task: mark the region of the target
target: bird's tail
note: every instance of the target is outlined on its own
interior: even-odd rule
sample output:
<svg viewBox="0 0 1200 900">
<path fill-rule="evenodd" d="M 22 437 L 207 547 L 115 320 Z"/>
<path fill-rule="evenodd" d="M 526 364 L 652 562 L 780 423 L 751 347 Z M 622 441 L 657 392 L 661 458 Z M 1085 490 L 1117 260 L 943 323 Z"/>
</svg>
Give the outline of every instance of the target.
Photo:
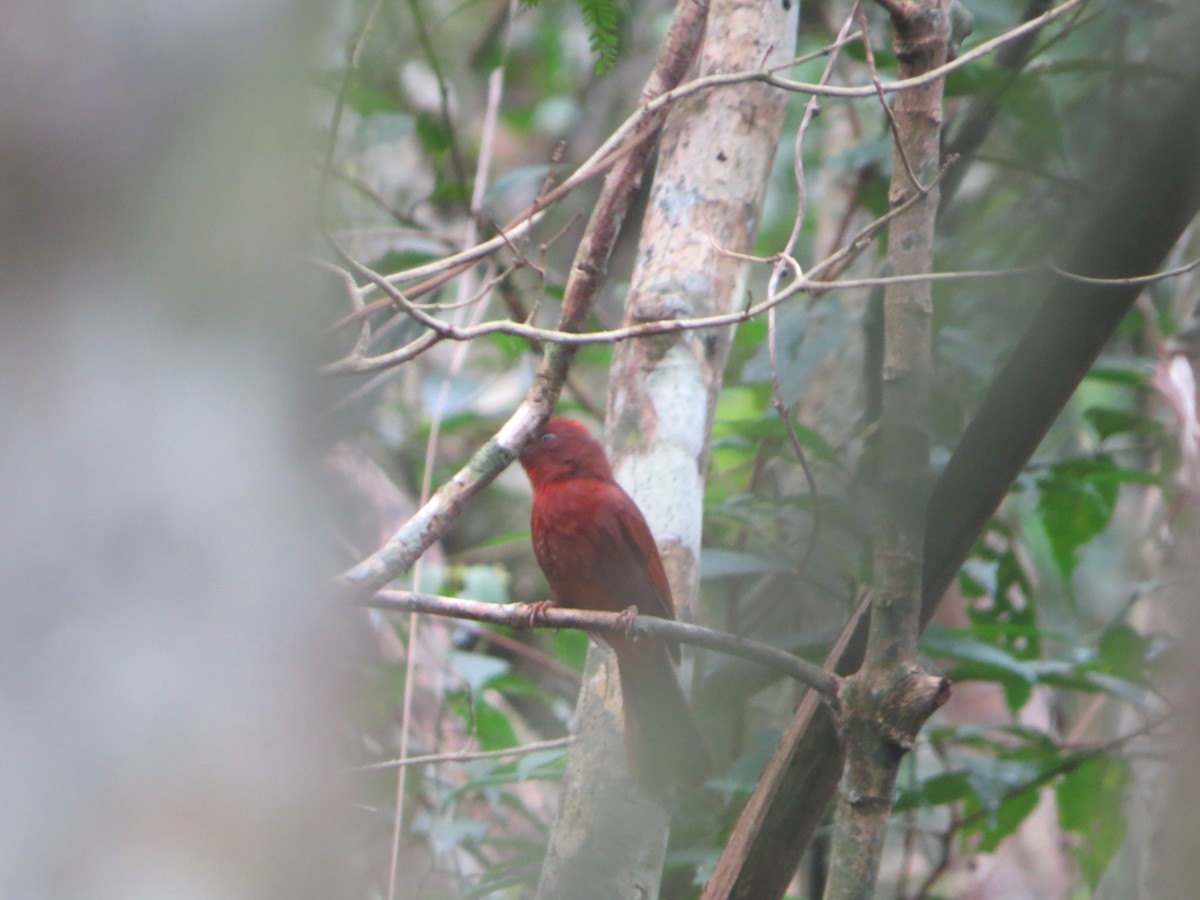
<svg viewBox="0 0 1200 900">
<path fill-rule="evenodd" d="M 643 639 L 636 641 L 612 641 L 617 652 L 625 725 L 625 740 L 631 775 L 649 791 L 664 793 L 680 785 L 697 786 L 709 776 L 711 765 L 703 737 L 687 703 L 665 645 L 657 641 Z"/>
</svg>

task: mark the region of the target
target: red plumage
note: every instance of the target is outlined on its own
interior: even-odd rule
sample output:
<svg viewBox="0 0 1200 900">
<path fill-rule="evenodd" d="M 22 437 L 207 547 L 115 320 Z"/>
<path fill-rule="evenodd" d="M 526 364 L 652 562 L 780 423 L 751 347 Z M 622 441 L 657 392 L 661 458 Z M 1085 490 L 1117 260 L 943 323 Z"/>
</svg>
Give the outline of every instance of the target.
<svg viewBox="0 0 1200 900">
<path fill-rule="evenodd" d="M 555 604 L 566 607 L 619 613 L 635 605 L 641 615 L 675 618 L 671 591 L 655 541 L 637 505 L 615 481 L 603 448 L 579 422 L 552 418 L 519 456 L 533 486 L 532 537 L 535 555 L 548 580 Z M 678 661 L 678 646 L 644 638 L 633 640 L 621 634 L 607 634 L 604 639 L 616 653 L 621 684 L 630 770 L 645 785 L 657 790 L 681 782 L 697 783 L 708 773 L 708 756 L 674 671 L 673 661 Z"/>
</svg>

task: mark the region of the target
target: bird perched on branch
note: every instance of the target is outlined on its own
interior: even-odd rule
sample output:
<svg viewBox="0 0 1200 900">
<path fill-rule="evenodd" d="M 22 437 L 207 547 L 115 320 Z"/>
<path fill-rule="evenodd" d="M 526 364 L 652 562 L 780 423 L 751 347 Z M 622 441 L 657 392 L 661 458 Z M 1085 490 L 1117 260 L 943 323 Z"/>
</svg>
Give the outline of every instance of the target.
<svg viewBox="0 0 1200 900">
<path fill-rule="evenodd" d="M 520 453 L 520 461 L 533 486 L 532 541 L 536 557 L 549 583 L 556 606 L 621 613 L 635 606 L 638 614 L 674 619 L 671 591 L 657 546 L 637 505 L 615 481 L 603 448 L 579 422 L 552 418 Z M 708 753 L 674 671 L 679 655 L 678 645 L 611 632 L 603 639 L 616 653 L 624 712 L 626 749 L 631 773 L 644 786 L 657 792 L 680 783 L 700 783 L 709 771 Z"/>
</svg>

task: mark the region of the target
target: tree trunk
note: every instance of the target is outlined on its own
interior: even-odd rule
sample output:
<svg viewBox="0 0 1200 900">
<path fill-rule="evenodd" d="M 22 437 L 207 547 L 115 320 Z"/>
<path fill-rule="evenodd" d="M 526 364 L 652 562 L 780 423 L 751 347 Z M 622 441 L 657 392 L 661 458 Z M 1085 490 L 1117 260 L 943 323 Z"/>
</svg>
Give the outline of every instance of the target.
<svg viewBox="0 0 1200 900">
<path fill-rule="evenodd" d="M 750 252 L 788 98 L 781 92 L 754 84 L 729 87 L 690 98 L 673 109 L 663 139 L 628 299 L 627 323 L 729 311 L 742 304 L 746 264 L 721 251 Z M 686 613 L 696 597 L 701 522 L 711 420 L 732 336 L 730 331 L 684 333 L 623 344 L 616 350 L 609 402 L 610 448 L 617 476 L 640 504 L 660 544 L 679 612 Z M 616 666 L 596 663 L 605 652 L 594 647 L 578 713 L 580 740 L 572 747 L 562 812 L 555 827 L 538 892 L 541 898 L 656 896 L 670 811 L 628 783 L 619 740 L 612 735 L 618 718 Z M 719 1 L 712 5 L 699 74 L 736 71 L 783 63 L 793 55 L 797 10 L 778 3 Z"/>
</svg>

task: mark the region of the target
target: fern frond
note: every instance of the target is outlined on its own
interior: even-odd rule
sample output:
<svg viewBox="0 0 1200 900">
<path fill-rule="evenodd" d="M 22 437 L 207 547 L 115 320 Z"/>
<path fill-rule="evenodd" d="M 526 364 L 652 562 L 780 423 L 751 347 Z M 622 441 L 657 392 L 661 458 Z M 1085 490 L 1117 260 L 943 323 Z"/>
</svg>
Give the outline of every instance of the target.
<svg viewBox="0 0 1200 900">
<path fill-rule="evenodd" d="M 578 0 L 584 20 L 589 32 L 589 41 L 592 51 L 598 55 L 596 67 L 597 73 L 603 73 L 611 69 L 617 59 L 618 45 L 618 26 L 619 18 L 617 0 Z"/>
</svg>

